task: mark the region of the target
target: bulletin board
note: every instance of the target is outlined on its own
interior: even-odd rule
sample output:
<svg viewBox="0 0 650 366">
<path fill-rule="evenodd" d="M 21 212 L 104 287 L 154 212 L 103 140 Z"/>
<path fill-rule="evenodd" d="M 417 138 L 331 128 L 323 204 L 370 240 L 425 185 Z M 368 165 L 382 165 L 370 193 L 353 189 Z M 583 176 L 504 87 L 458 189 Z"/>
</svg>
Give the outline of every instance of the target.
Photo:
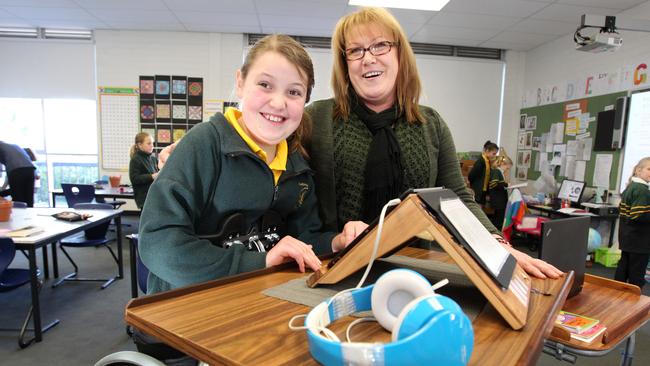
<svg viewBox="0 0 650 366">
<path fill-rule="evenodd" d="M 139 106 L 137 88 L 100 88 L 99 97 L 100 120 L 101 130 L 101 160 L 102 168 L 108 170 L 120 170 L 127 171 L 129 164 L 129 151 L 133 143 L 135 135 L 139 132 L 138 110 Z"/>
<path fill-rule="evenodd" d="M 523 132 L 532 131 L 533 142 L 551 129 L 551 125 L 558 122 L 565 122 L 565 128 L 562 144 L 568 144 L 569 141 L 584 138 L 581 134 L 571 135 L 566 135 L 566 117 L 567 105 L 579 105 L 583 108 L 582 113 L 589 113 L 588 126 L 585 132 L 591 139 L 595 140 L 598 113 L 614 107 L 619 96 L 627 96 L 627 92 L 615 93 L 552 104 L 521 109 L 522 120 L 519 125 L 524 124 L 523 115 L 536 117 L 534 128 L 520 129 L 519 136 Z M 584 180 L 588 186 L 594 186 L 593 181 L 597 154 L 612 155 L 608 190 L 616 187 L 620 154 L 620 150 L 608 151 L 592 151 L 589 160 L 585 161 Z M 513 158 L 516 169 L 520 169 L 516 160 L 521 151 L 531 150 L 530 165 L 527 169 L 527 180 L 536 180 L 542 173 L 536 170 L 535 166 L 541 154 L 548 154 L 547 159 L 551 162 L 553 153 L 536 151 L 527 147 L 522 150 L 518 143 L 518 154 Z M 557 168 L 554 173 L 556 181 L 560 181 L 567 176 L 561 174 Z"/>
</svg>

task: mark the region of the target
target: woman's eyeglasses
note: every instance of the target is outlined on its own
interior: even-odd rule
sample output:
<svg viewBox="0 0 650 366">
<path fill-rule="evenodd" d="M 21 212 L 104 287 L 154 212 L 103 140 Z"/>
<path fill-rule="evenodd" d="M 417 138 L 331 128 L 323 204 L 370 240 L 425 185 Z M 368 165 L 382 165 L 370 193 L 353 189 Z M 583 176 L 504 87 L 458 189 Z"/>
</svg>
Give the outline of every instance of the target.
<svg viewBox="0 0 650 366">
<path fill-rule="evenodd" d="M 366 51 L 369 51 L 372 55 L 377 56 L 383 55 L 389 53 L 392 47 L 398 45 L 398 42 L 382 41 L 373 44 L 366 48 L 358 47 L 346 49 L 344 53 L 347 60 L 350 61 L 354 61 L 360 59 L 364 57 Z"/>
</svg>

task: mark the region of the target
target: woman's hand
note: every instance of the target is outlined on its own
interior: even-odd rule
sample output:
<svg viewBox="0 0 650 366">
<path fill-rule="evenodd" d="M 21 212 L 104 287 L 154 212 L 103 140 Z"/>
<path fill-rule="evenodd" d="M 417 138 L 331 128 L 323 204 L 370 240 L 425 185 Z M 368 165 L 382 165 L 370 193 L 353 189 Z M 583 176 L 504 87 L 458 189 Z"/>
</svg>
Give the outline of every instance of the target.
<svg viewBox="0 0 650 366">
<path fill-rule="evenodd" d="M 361 221 L 350 221 L 345 224 L 341 233 L 340 233 L 333 238 L 331 245 L 333 252 L 337 252 L 348 246 L 357 236 L 365 230 L 368 226 L 367 224 Z"/>
<path fill-rule="evenodd" d="M 308 267 L 316 272 L 321 266 L 321 262 L 313 251 L 312 246 L 304 243 L 290 236 L 285 236 L 267 253 L 266 260 L 266 268 L 293 260 L 297 262 L 301 272 L 305 272 L 305 267 Z"/>
<path fill-rule="evenodd" d="M 551 278 L 556 279 L 564 273 L 552 265 L 540 259 L 533 258 L 530 256 L 520 251 L 513 248 L 510 243 L 509 243 L 498 234 L 492 234 L 515 258 L 520 266 L 531 276 L 542 279 Z"/>
</svg>

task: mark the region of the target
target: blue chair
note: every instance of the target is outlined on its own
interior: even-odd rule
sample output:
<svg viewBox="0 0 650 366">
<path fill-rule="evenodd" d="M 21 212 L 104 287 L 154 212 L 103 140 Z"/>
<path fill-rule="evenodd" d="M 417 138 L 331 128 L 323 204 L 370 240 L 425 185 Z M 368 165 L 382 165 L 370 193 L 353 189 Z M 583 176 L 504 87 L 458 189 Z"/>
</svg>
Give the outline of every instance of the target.
<svg viewBox="0 0 650 366">
<path fill-rule="evenodd" d="M 95 198 L 95 190 L 93 185 L 89 184 L 78 184 L 62 183 L 61 185 L 68 207 L 72 208 L 79 203 L 88 203 L 92 202 Z"/>
<path fill-rule="evenodd" d="M 16 249 L 12 239 L 5 237 L 0 237 L 0 293 L 4 292 L 8 292 L 18 288 L 30 282 L 30 273 L 29 269 L 22 269 L 8 268 L 15 257 Z M 33 306 L 30 305 L 27 315 L 20 329 L 19 338 L 18 342 L 20 347 L 24 348 L 30 345 L 35 339 L 24 341 L 25 332 L 28 331 L 27 326 L 33 314 Z M 43 332 L 47 331 L 58 324 L 58 320 L 43 328 Z M 38 286 L 39 292 L 42 284 L 39 279 Z M 2 329 L 5 330 L 14 330 L 12 329 Z M 37 276 L 40 274 L 37 271 Z"/>
<path fill-rule="evenodd" d="M 16 201 L 12 201 L 13 207 L 14 208 L 27 208 L 28 206 L 26 202 Z"/>
<path fill-rule="evenodd" d="M 117 275 L 114 277 L 106 279 L 84 278 L 77 277 L 78 269 L 77 265 L 65 249 L 67 247 L 75 248 L 94 247 L 101 246 L 106 247 L 119 267 L 119 262 L 117 257 L 112 248 L 108 245 L 111 240 L 106 237 L 109 224 L 108 220 L 107 222 L 89 229 L 82 233 L 69 237 L 63 239 L 58 243 L 61 250 L 74 267 L 74 272 L 65 276 L 52 285 L 53 289 L 66 281 L 85 281 L 104 282 L 100 289 L 104 289 L 109 286 L 117 279 Z M 88 210 L 97 209 L 112 210 L 114 206 L 104 203 L 79 203 L 74 205 L 74 209 L 83 209 Z"/>
</svg>

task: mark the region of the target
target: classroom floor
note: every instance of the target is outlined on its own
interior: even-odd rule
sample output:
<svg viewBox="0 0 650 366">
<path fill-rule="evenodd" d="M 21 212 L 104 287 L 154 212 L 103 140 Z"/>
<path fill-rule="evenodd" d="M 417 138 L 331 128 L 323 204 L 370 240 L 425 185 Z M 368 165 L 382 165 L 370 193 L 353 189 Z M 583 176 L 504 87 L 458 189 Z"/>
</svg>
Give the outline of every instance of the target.
<svg viewBox="0 0 650 366">
<path fill-rule="evenodd" d="M 126 350 L 136 350 L 127 333 L 123 319 L 124 308 L 130 297 L 130 276 L 128 268 L 129 258 L 128 243 L 124 240 L 125 279 L 116 282 L 105 290 L 99 290 L 100 283 L 89 282 L 83 283 L 66 283 L 55 289 L 50 288 L 52 280 L 47 280 L 41 292 L 43 323 L 56 319 L 61 319 L 61 323 L 45 334 L 42 342 L 34 344 L 26 349 L 19 349 L 17 342 L 17 332 L 0 331 L 0 364 L 13 366 L 42 365 L 64 366 L 91 365 L 104 356 L 114 352 Z M 0 328 L 14 327 L 19 328 L 30 302 L 29 285 L 12 292 L 0 294 Z M 83 274 L 102 276 L 115 273 L 116 267 L 107 250 L 103 248 L 84 248 L 71 251 L 73 257 L 77 259 Z M 647 324 L 637 332 L 634 365 L 650 365 L 650 324 Z M 602 358 L 580 357 L 575 365 L 618 365 L 620 361 L 620 351 L 614 350 Z M 587 272 L 610 278 L 613 277 L 613 270 L 596 264 Z M 126 216 L 122 221 L 132 225 L 124 228 L 125 235 L 137 230 L 138 216 Z M 560 365 L 569 363 L 559 361 L 548 355 L 542 354 L 537 365 Z M 72 268 L 64 257 L 59 255 L 60 274 L 68 273 Z M 22 254 L 17 253 L 16 262 L 11 266 L 27 268 L 27 262 Z M 650 284 L 644 288 L 644 294 L 650 295 Z M 527 252 L 527 247 L 523 246 L 518 248 Z"/>
</svg>

